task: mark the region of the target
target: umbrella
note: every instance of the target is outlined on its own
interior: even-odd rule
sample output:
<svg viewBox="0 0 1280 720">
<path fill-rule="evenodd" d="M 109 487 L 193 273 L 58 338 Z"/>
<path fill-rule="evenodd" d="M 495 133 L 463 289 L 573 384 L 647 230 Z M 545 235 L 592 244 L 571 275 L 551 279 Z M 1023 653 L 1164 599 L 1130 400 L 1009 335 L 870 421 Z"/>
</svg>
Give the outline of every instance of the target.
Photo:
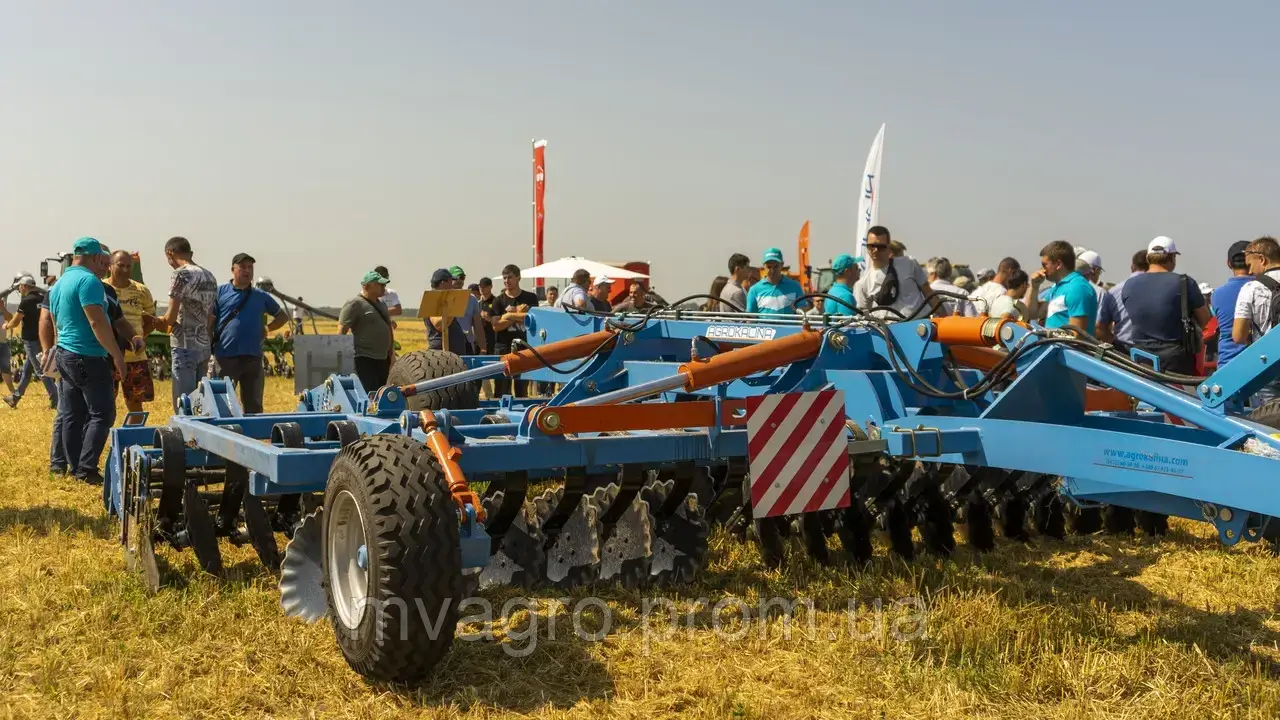
<svg viewBox="0 0 1280 720">
<path fill-rule="evenodd" d="M 593 277 L 607 276 L 614 279 L 648 278 L 647 275 L 583 258 L 571 256 L 522 270 L 520 275 L 524 278 L 571 278 L 577 270 L 584 269 Z"/>
</svg>

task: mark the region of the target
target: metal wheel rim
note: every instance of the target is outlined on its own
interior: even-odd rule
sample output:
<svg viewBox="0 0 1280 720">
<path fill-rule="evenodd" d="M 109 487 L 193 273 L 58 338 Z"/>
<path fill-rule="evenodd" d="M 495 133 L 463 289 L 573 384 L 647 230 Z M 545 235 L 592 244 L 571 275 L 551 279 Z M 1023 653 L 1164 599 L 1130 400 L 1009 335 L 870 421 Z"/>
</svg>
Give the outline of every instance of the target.
<svg viewBox="0 0 1280 720">
<path fill-rule="evenodd" d="M 365 536 L 363 518 L 356 500 L 350 491 L 343 490 L 336 496 L 332 505 L 326 540 L 328 561 L 328 575 L 335 608 L 343 625 L 353 630 L 359 626 L 368 594 L 367 550 L 363 554 L 360 549 L 367 548 Z M 364 567 L 361 562 L 361 555 L 365 555 Z"/>
</svg>

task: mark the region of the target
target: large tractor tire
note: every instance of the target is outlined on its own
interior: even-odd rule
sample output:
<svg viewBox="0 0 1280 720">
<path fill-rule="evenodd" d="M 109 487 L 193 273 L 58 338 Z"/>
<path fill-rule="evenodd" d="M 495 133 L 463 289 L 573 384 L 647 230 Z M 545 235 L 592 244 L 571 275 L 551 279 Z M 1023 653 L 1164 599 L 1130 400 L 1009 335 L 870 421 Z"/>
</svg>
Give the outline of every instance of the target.
<svg viewBox="0 0 1280 720">
<path fill-rule="evenodd" d="M 410 352 L 400 357 L 389 371 L 387 384 L 395 386 L 411 385 L 423 381 L 447 376 L 465 371 L 466 367 L 460 357 L 447 351 L 426 349 Z M 412 411 L 431 410 L 456 410 L 473 409 L 479 407 L 479 383 L 474 381 L 416 395 L 406 398 L 407 408 Z"/>
<path fill-rule="evenodd" d="M 357 673 L 372 681 L 410 684 L 422 681 L 450 650 L 464 592 L 461 569 L 459 515 L 436 459 L 424 445 L 399 435 L 374 435 L 344 446 L 331 468 L 325 495 L 322 563 L 328 614 L 344 658 Z"/>
</svg>

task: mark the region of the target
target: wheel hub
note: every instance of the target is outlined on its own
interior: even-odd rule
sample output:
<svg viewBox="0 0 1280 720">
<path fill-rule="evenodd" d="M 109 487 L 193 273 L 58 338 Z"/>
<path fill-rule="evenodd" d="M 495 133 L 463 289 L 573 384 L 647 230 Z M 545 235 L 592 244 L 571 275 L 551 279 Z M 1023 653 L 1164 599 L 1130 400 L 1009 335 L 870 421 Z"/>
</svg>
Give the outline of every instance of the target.
<svg viewBox="0 0 1280 720">
<path fill-rule="evenodd" d="M 363 519 L 356 500 L 350 492 L 344 490 L 335 497 L 331 507 L 331 517 L 327 539 L 328 575 L 331 581 L 334 604 L 343 625 L 351 629 L 359 626 L 368 592 L 368 558 Z"/>
</svg>

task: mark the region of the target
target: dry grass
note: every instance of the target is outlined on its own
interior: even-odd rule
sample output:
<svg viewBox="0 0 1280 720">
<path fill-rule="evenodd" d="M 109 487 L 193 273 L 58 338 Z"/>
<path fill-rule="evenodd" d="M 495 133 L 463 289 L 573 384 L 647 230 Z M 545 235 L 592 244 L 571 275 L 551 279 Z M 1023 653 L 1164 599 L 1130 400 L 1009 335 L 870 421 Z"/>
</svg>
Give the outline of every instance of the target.
<svg viewBox="0 0 1280 720">
<path fill-rule="evenodd" d="M 281 616 L 275 580 L 257 565 L 250 550 L 223 548 L 229 576 L 219 581 L 199 574 L 189 553 L 166 553 L 173 567 L 168 586 L 152 598 L 124 571 L 114 526 L 103 514 L 99 491 L 45 473 L 50 412 L 41 408 L 38 395 L 18 410 L 0 411 L 0 715 L 23 717 L 334 717 L 659 716 L 782 718 L 955 717 L 1075 718 L 1276 717 L 1280 712 L 1280 561 L 1254 547 L 1222 548 L 1201 525 L 1179 522 L 1166 542 L 1101 537 L 1024 545 L 1003 541 L 995 553 L 979 557 L 962 548 L 947 562 L 927 557 L 910 566 L 883 559 L 866 572 L 819 568 L 796 554 L 784 572 L 765 571 L 753 549 L 715 535 L 710 566 L 700 584 L 669 595 L 687 609 L 694 600 L 807 595 L 818 608 L 811 637 L 802 615 L 788 641 L 777 618 L 732 641 L 710 630 L 712 612 L 704 606 L 667 639 L 651 637 L 670 629 L 656 616 L 646 637 L 641 593 L 600 590 L 612 611 L 612 630 L 600 643 L 581 640 L 565 630 L 571 618 L 562 612 L 554 640 L 544 628 L 531 655 L 511 657 L 512 641 L 459 641 L 432 681 L 413 692 L 367 685 L 346 667 L 326 624 L 306 625 Z M 850 598 L 926 598 L 926 636 L 912 640 L 852 638 L 845 609 Z M 273 378 L 268 387 L 267 410 L 292 408 L 291 385 Z M 163 421 L 163 403 L 155 403 L 153 421 Z M 519 613 L 512 622 L 519 630 L 531 617 Z M 888 613 L 887 630 L 905 611 Z M 487 594 L 498 605 L 512 594 Z M 406 346 L 421 346 L 405 331 Z"/>
</svg>

